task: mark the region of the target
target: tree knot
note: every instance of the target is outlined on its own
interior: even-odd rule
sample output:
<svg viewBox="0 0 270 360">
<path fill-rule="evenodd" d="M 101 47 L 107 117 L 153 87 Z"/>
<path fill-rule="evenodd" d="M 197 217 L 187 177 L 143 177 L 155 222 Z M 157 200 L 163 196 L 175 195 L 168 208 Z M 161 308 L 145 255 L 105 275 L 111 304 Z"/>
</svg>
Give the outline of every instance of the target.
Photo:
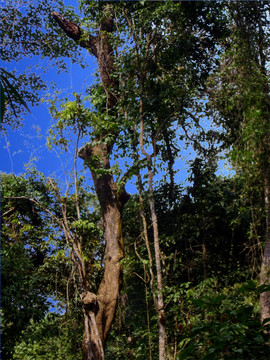
<svg viewBox="0 0 270 360">
<path fill-rule="evenodd" d="M 95 314 L 98 312 L 99 308 L 97 297 L 94 293 L 89 292 L 85 292 L 81 297 L 82 303 L 85 310 L 94 312 Z"/>
<path fill-rule="evenodd" d="M 91 157 L 92 153 L 91 148 L 92 147 L 88 145 L 90 144 L 87 144 L 83 146 L 78 152 L 78 157 L 84 160 L 85 160 Z"/>
</svg>

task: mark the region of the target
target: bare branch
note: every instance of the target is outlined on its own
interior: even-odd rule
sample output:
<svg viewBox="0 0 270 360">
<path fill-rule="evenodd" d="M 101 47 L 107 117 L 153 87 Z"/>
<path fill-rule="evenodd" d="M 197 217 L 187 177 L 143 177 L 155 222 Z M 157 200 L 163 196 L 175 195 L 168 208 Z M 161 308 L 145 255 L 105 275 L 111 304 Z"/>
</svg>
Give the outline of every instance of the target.
<svg viewBox="0 0 270 360">
<path fill-rule="evenodd" d="M 15 209 L 15 207 L 13 207 L 7 211 L 1 215 L 3 216 L 1 217 L 4 217 L 8 215 L 8 214 L 13 212 Z"/>
</svg>

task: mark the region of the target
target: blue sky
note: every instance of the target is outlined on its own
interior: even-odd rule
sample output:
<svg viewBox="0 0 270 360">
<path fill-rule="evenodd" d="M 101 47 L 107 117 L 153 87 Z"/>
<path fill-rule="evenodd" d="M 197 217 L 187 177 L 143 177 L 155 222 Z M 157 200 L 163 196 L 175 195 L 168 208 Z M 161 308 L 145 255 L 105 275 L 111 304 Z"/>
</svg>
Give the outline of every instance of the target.
<svg viewBox="0 0 270 360">
<path fill-rule="evenodd" d="M 60 178 L 63 174 L 63 164 L 68 166 L 73 159 L 55 151 L 49 151 L 46 145 L 47 132 L 51 122 L 51 117 L 46 103 L 40 103 L 38 107 L 30 108 L 32 114 L 27 114 L 23 122 L 23 126 L 16 130 L 8 129 L 7 133 L 0 136 L 1 162 L 0 171 L 17 175 L 21 174 L 25 172 L 25 164 L 32 163 L 36 168 L 47 176 L 53 175 Z M 85 85 L 91 85 L 94 79 L 94 74 L 96 70 L 96 64 L 95 59 L 84 50 L 84 55 L 88 64 L 87 68 L 83 69 L 78 65 L 72 63 L 71 59 L 66 60 L 68 72 L 61 71 L 59 74 L 58 69 L 54 67 L 41 76 L 47 83 L 54 82 L 57 89 L 61 89 L 65 95 L 70 95 L 74 91 L 80 93 Z M 38 55 L 15 63 L 16 62 L 0 64 L 8 70 L 16 70 L 18 74 L 22 73 L 30 66 L 34 67 L 42 63 L 44 66 L 44 61 Z M 66 6 L 72 5 L 76 5 L 77 1 L 65 0 L 64 2 Z M 82 165 L 82 160 L 78 160 L 78 164 Z M 60 155 L 62 163 L 58 160 Z M 52 92 L 49 87 L 47 92 Z"/>
<path fill-rule="evenodd" d="M 49 151 L 46 145 L 46 140 L 47 132 L 51 122 L 51 118 L 46 103 L 42 103 L 37 107 L 31 109 L 31 114 L 26 115 L 23 126 L 14 131 L 8 130 L 7 134 L 0 137 L 1 155 L 1 165 L 0 169 L 2 172 L 11 173 L 18 175 L 25 172 L 25 164 L 33 163 L 39 171 L 43 172 L 46 176 L 50 176 L 58 178 L 63 178 L 63 168 L 70 169 L 73 161 L 72 156 L 59 155 L 59 151 Z M 44 78 L 49 84 L 52 80 L 60 90 L 62 88 L 65 93 L 70 94 L 74 91 L 80 93 L 85 85 L 90 86 L 94 81 L 94 75 L 97 66 L 94 57 L 90 55 L 84 49 L 85 59 L 89 66 L 83 70 L 78 64 L 72 64 L 71 60 L 67 59 L 68 73 L 62 72 L 57 75 L 57 67 L 46 72 Z M 190 149 L 182 152 L 183 158 L 176 159 L 176 167 L 178 171 L 176 177 L 177 182 L 184 182 L 188 175 L 185 160 L 195 156 Z M 3 64 L 9 70 L 16 70 L 21 73 L 30 65 L 36 66 L 41 60 L 37 55 L 31 59 L 27 58 L 17 63 Z M 133 193 L 136 191 L 134 186 L 129 185 L 127 190 Z M 65 0 L 65 5 L 73 5 L 77 2 Z M 78 165 L 82 168 L 83 164 L 82 160 L 78 159 Z M 90 173 L 88 173 L 90 180 Z"/>
<path fill-rule="evenodd" d="M 46 143 L 47 132 L 52 120 L 46 103 L 40 103 L 40 105 L 31 109 L 31 114 L 26 114 L 22 127 L 13 131 L 9 129 L 6 134 L 0 138 L 1 152 L 1 164 L 0 171 L 8 173 L 21 174 L 25 172 L 25 165 L 30 163 L 36 166 L 36 168 L 47 176 L 63 178 L 63 165 L 69 167 L 72 165 L 73 157 L 62 154 L 56 149 L 52 151 L 48 150 Z M 62 72 L 57 75 L 57 68 L 50 70 L 44 75 L 44 79 L 49 83 L 52 81 L 56 84 L 57 88 L 61 89 L 67 94 L 72 94 L 73 91 L 80 93 L 85 85 L 91 85 L 94 81 L 94 76 L 96 69 L 96 63 L 94 58 L 85 52 L 86 60 L 89 66 L 84 70 L 78 65 L 72 63 L 70 59 L 67 60 L 68 73 Z M 8 64 L 7 70 L 17 70 L 20 74 L 30 65 L 34 66 L 40 62 L 40 58 L 36 56 L 37 57 L 16 63 Z M 178 161 L 177 167 L 179 170 L 177 177 L 179 181 L 184 181 L 188 175 L 183 161 Z M 129 185 L 127 190 L 133 193 L 136 191 L 133 185 Z M 78 158 L 78 164 L 82 169 L 83 161 Z M 62 163 L 58 160 L 60 154 Z M 189 155 L 186 151 L 185 156 Z"/>
<path fill-rule="evenodd" d="M 29 162 L 34 157 L 38 157 L 36 164 L 39 170 L 49 175 L 57 170 L 57 163 L 59 161 L 56 155 L 53 151 L 49 151 L 46 145 L 46 141 L 47 131 L 51 122 L 51 117 L 46 103 L 40 103 L 40 105 L 30 109 L 32 114 L 27 114 L 24 120 L 23 127 L 13 131 L 9 129 L 6 135 L 1 137 L 1 171 L 6 172 L 13 172 L 17 174 L 24 172 L 24 164 Z M 87 76 L 91 82 L 95 71 L 95 63 L 89 55 L 90 66 L 86 69 L 81 69 L 79 65 L 73 64 L 68 58 L 68 73 L 62 72 L 59 75 L 56 68 L 47 72 L 43 78 L 49 83 L 54 80 L 58 88 L 64 89 L 65 93 L 72 93 L 72 91 L 81 92 L 82 84 Z M 20 63 L 8 65 L 8 70 L 12 70 L 16 69 L 20 73 L 30 64 Z M 39 61 L 38 56 L 29 61 L 34 65 Z M 36 131 L 38 127 L 41 131 Z"/>
</svg>

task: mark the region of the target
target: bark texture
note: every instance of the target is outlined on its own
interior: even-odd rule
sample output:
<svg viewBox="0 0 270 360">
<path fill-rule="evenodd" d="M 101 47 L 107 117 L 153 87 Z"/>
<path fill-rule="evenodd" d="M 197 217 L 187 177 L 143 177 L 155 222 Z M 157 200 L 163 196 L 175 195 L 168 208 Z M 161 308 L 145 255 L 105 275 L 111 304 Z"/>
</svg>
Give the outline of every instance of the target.
<svg viewBox="0 0 270 360">
<path fill-rule="evenodd" d="M 120 262 L 124 255 L 124 247 L 122 231 L 122 210 L 124 205 L 129 198 L 129 196 L 124 189 L 118 189 L 111 174 L 97 175 L 95 170 L 91 170 L 92 177 L 97 195 L 102 209 L 105 234 L 104 233 L 106 247 L 105 252 L 105 267 L 104 276 L 100 285 L 97 296 L 99 307 L 96 317 L 97 327 L 103 344 L 108 334 L 114 315 L 117 304 L 118 296 L 121 284 L 122 274 L 122 268 Z M 95 159 L 98 153 L 100 163 L 95 165 L 109 170 L 110 166 L 108 158 L 109 151 L 106 145 L 92 145 L 82 148 L 79 153 L 79 157 L 83 159 L 86 163 L 91 162 L 92 155 Z"/>
<path fill-rule="evenodd" d="M 103 214 L 105 246 L 105 264 L 104 275 L 96 295 L 86 291 L 81 297 L 84 310 L 84 323 L 83 360 L 100 360 L 104 359 L 104 344 L 110 329 L 115 314 L 122 278 L 122 268 L 120 262 L 124 255 L 124 248 L 122 230 L 122 210 L 129 197 L 124 188 L 119 188 L 114 181 L 113 176 L 109 173 L 110 165 L 109 159 L 111 153 L 112 143 L 108 144 L 102 141 L 107 135 L 104 131 L 104 134 L 99 134 L 93 142 L 80 149 L 78 155 L 90 169 L 95 188 Z M 111 4 L 105 4 L 103 8 L 104 17 L 99 26 L 99 30 L 96 36 L 89 34 L 84 34 L 80 27 L 74 23 L 65 19 L 63 16 L 55 12 L 51 13 L 53 17 L 66 34 L 80 46 L 89 50 L 97 59 L 100 76 L 104 90 L 106 94 L 106 108 L 103 110 L 110 114 L 114 114 L 117 102 L 118 80 L 113 76 L 114 72 L 114 61 L 113 50 L 110 40 L 114 25 L 113 16 L 113 8 Z M 117 133 L 113 134 L 116 138 Z"/>
</svg>

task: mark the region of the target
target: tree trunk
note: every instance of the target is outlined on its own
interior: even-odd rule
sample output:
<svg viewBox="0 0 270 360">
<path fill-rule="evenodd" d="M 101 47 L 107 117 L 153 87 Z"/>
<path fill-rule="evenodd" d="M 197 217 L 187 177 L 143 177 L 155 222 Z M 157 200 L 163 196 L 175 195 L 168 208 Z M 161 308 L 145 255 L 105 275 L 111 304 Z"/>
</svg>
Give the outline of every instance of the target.
<svg viewBox="0 0 270 360">
<path fill-rule="evenodd" d="M 83 353 L 83 360 L 89 360 L 98 359 L 102 360 L 105 359 L 104 354 L 103 346 L 98 329 L 96 322 L 96 315 L 99 309 L 99 305 L 98 302 L 97 297 L 94 293 L 87 292 L 82 296 L 82 300 L 84 311 L 84 333 L 82 349 Z"/>
<path fill-rule="evenodd" d="M 122 280 L 122 268 L 120 262 L 124 255 L 124 248 L 122 232 L 122 210 L 129 197 L 124 188 L 118 187 L 109 171 L 110 167 L 109 159 L 113 143 L 108 144 L 101 140 L 106 140 L 106 130 L 101 134 L 97 135 L 96 139 L 91 144 L 84 147 L 79 151 L 78 155 L 90 169 L 95 188 L 102 211 L 104 224 L 105 254 L 104 276 L 99 287 L 97 295 L 88 292 L 82 296 L 82 301 L 84 309 L 84 328 L 83 351 L 83 360 L 104 360 L 104 352 L 103 347 L 111 326 L 115 313 L 119 293 Z M 99 26 L 99 31 L 96 36 L 84 34 L 80 27 L 67 19 L 53 11 L 52 16 L 67 35 L 75 41 L 78 45 L 87 49 L 97 58 L 100 76 L 104 90 L 106 94 L 106 106 L 103 111 L 110 115 L 114 113 L 116 108 L 117 99 L 115 95 L 118 89 L 118 82 L 117 78 L 113 76 L 114 72 L 114 66 L 113 49 L 110 42 L 110 35 L 113 31 L 113 9 L 112 4 L 105 3 L 103 7 L 103 18 Z M 113 135 L 116 139 L 117 132 Z"/>
<path fill-rule="evenodd" d="M 155 202 L 153 189 L 152 185 L 153 175 L 152 169 L 149 168 L 148 171 L 149 195 L 150 195 L 149 200 L 150 210 L 152 223 L 153 227 L 154 241 L 154 247 L 156 267 L 157 279 L 157 292 L 158 290 L 157 299 L 158 325 L 159 333 L 159 360 L 166 360 L 166 342 L 165 319 L 165 315 L 163 295 L 163 283 L 162 279 L 161 258 L 159 240 L 158 221 L 155 208 Z"/>
<path fill-rule="evenodd" d="M 157 287 L 157 293 L 156 310 L 158 314 L 159 343 L 159 360 L 166 360 L 166 340 L 165 319 L 165 315 L 163 293 L 162 269 L 161 266 L 161 254 L 160 249 L 159 238 L 158 221 L 155 206 L 155 200 L 153 186 L 153 169 L 152 160 L 151 156 L 147 153 L 144 147 L 144 127 L 143 104 L 142 96 L 143 92 L 143 82 L 141 82 L 141 96 L 139 101 L 140 125 L 140 130 L 139 141 L 141 153 L 145 156 L 148 162 L 148 175 L 149 197 L 149 203 L 151 219 L 153 228 L 154 244 L 155 261 L 156 265 Z"/>
<path fill-rule="evenodd" d="M 122 279 L 122 268 L 120 262 L 124 255 L 124 248 L 122 232 L 122 210 L 124 205 L 130 196 L 123 190 L 118 189 L 111 174 L 106 173 L 98 176 L 95 170 L 91 170 L 92 177 L 94 182 L 95 188 L 102 211 L 105 231 L 104 235 L 106 247 L 105 252 L 105 268 L 104 275 L 97 294 L 98 309 L 95 315 L 95 323 L 92 315 L 88 311 L 89 323 L 97 327 L 101 343 L 104 345 L 114 317 L 115 312 Z M 100 169 L 106 170 L 110 168 L 108 157 L 108 150 L 106 145 L 90 145 L 80 150 L 79 157 L 83 159 L 89 166 L 92 162 L 92 156 L 95 160 L 98 156 L 99 160 L 96 166 Z M 87 348 L 87 340 L 83 346 Z"/>
</svg>

